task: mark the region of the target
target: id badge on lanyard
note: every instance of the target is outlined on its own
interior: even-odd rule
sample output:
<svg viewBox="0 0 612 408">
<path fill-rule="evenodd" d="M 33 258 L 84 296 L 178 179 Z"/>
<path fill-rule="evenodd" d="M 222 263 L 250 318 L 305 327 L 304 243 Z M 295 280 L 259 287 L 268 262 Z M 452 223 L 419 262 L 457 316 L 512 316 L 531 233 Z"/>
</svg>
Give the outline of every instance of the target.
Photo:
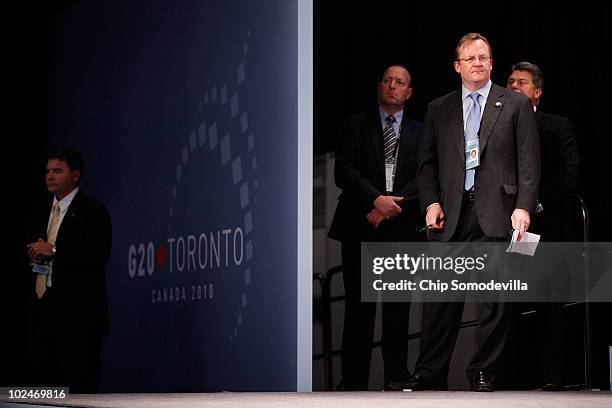
<svg viewBox="0 0 612 408">
<path fill-rule="evenodd" d="M 474 169 L 479 166 L 479 137 L 471 140 L 466 141 L 465 146 L 465 165 L 466 170 Z"/>
<path fill-rule="evenodd" d="M 385 164 L 385 172 L 386 188 L 386 192 L 390 194 L 393 190 L 394 179 L 395 173 L 395 160 L 391 163 L 389 163 Z"/>
</svg>

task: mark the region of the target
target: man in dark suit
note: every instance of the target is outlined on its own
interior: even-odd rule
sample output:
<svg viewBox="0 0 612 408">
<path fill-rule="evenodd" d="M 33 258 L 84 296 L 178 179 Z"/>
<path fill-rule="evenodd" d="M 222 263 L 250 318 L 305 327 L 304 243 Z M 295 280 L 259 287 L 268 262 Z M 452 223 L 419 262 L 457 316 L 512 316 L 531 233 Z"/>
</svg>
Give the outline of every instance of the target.
<svg viewBox="0 0 612 408">
<path fill-rule="evenodd" d="M 420 218 L 417 198 L 416 175 L 419 142 L 422 136 L 422 124 L 407 117 L 404 111 L 404 105 L 412 93 L 410 74 L 404 66 L 392 65 L 386 69 L 378 86 L 379 106 L 371 111 L 349 117 L 344 124 L 338 143 L 335 160 L 335 179 L 342 192 L 328 236 L 342 243 L 343 278 L 346 298 L 341 364 L 343 377 L 340 388 L 346 390 L 366 390 L 368 386 L 372 342 L 375 322 L 376 303 L 361 303 L 360 242 L 377 241 L 412 241 L 425 239 L 415 231 Z M 400 390 L 392 384 L 406 381 L 409 375 L 406 369 L 407 359 L 409 313 L 410 303 L 384 303 L 382 313 L 382 349 L 384 364 L 385 390 Z"/>
<path fill-rule="evenodd" d="M 537 197 L 540 173 L 540 155 L 536 124 L 529 100 L 523 96 L 493 84 L 490 79 L 493 63 L 490 44 L 484 36 L 470 32 L 460 39 L 455 50 L 454 69 L 461 76 L 462 88 L 429 103 L 426 116 L 424 135 L 419 163 L 418 185 L 421 204 L 429 231 L 429 239 L 433 241 L 478 242 L 493 242 L 506 240 L 511 229 L 526 231 L 530 221 L 529 212 L 534 208 Z M 457 337 L 463 310 L 463 301 L 444 303 L 424 303 L 421 348 L 414 375 L 405 386 L 414 390 L 446 387 L 450 359 Z M 505 304 L 501 302 L 481 302 L 476 350 L 467 369 L 472 391 L 493 391 L 495 387 L 495 365 L 503 348 L 507 333 Z M 476 148 L 478 160 L 472 160 L 470 154 Z"/>
<path fill-rule="evenodd" d="M 538 106 L 543 90 L 543 73 L 537 65 L 527 62 L 520 62 L 513 65 L 507 83 L 507 88 L 530 98 L 535 113 L 540 141 L 542 165 L 539 198 L 543 211 L 534 216 L 532 228 L 536 233 L 541 234 L 541 241 L 552 242 L 563 242 L 572 241 L 571 220 L 571 208 L 569 196 L 578 190 L 580 162 L 577 143 L 572 124 L 570 119 L 541 111 Z M 548 302 L 537 305 L 538 336 L 541 343 L 539 350 L 542 382 L 542 390 L 551 391 L 563 390 L 565 321 L 562 304 L 555 302 Z M 549 257 L 557 262 L 551 267 L 557 277 L 568 273 L 568 266 L 559 254 Z M 557 279 L 551 279 L 553 285 Z"/>
<path fill-rule="evenodd" d="M 48 191 L 53 194 L 53 199 L 43 203 L 35 209 L 29 225 L 27 251 L 32 267 L 33 286 L 31 304 L 30 363 L 34 381 L 43 386 L 69 386 L 72 393 L 92 393 L 98 391 L 99 381 L 101 337 L 108 332 L 107 300 L 105 274 L 105 266 L 111 252 L 111 223 L 109 213 L 103 204 L 80 191 L 79 186 L 83 171 L 83 160 L 79 152 L 73 149 L 59 149 L 49 153 L 46 170 L 46 183 Z"/>
<path fill-rule="evenodd" d="M 571 234 L 567 222 L 559 222 L 565 219 L 568 213 L 568 196 L 578 191 L 580 161 L 577 144 L 572 123 L 570 119 L 544 112 L 537 107 L 543 92 L 543 73 L 537 65 L 527 62 L 520 62 L 512 66 L 507 88 L 520 93 L 530 98 L 535 113 L 540 140 L 541 160 L 541 177 L 539 193 L 539 200 L 545 210 L 540 217 L 536 217 L 534 221 L 538 223 L 538 230 L 544 240 L 551 242 L 562 242 L 567 241 Z"/>
</svg>

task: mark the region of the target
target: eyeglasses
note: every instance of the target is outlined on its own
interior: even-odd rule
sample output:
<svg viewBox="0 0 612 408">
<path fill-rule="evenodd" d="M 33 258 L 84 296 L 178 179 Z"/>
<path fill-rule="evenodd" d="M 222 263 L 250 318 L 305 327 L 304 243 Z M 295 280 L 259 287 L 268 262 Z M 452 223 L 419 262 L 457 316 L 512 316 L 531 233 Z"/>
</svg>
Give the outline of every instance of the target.
<svg viewBox="0 0 612 408">
<path fill-rule="evenodd" d="M 489 56 L 481 55 L 482 56 L 474 57 L 474 56 L 466 58 L 459 58 L 456 60 L 465 62 L 469 65 L 473 65 L 477 59 L 479 63 L 483 64 L 489 62 L 490 58 Z"/>
</svg>

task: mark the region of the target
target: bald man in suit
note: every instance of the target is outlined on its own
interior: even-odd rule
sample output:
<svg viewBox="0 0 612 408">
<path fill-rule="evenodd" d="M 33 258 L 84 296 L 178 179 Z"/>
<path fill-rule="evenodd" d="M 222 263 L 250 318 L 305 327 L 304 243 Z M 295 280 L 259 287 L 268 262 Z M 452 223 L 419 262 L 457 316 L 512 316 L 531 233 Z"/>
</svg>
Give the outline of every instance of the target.
<svg viewBox="0 0 612 408">
<path fill-rule="evenodd" d="M 336 150 L 335 181 L 342 190 L 328 237 L 342 242 L 343 279 L 345 291 L 345 312 L 341 362 L 343 379 L 339 388 L 343 390 L 368 390 L 371 353 L 377 304 L 361 302 L 361 275 L 360 264 L 361 242 L 377 241 L 381 242 L 424 241 L 424 235 L 417 232 L 417 226 L 420 220 L 416 181 L 416 173 L 418 157 L 418 145 L 422 137 L 422 124 L 408 117 L 405 104 L 412 94 L 410 74 L 404 66 L 392 65 L 386 69 L 378 86 L 379 106 L 360 114 L 352 115 L 344 122 Z M 382 314 L 382 334 L 381 345 L 384 363 L 384 389 L 391 391 L 401 391 L 395 384 L 405 382 L 410 377 L 407 370 L 408 330 L 410 304 L 406 302 L 383 303 Z"/>
</svg>

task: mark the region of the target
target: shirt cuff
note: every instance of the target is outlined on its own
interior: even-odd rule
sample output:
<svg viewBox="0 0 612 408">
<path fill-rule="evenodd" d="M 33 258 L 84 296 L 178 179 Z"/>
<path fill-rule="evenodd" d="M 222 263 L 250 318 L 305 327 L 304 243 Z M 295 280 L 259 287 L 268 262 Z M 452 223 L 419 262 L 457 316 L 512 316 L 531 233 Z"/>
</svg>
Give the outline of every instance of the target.
<svg viewBox="0 0 612 408">
<path fill-rule="evenodd" d="M 426 212 L 425 210 L 426 214 L 430 207 L 432 207 L 434 205 L 442 205 L 438 202 L 435 202 L 431 204 L 426 207 Z"/>
</svg>

